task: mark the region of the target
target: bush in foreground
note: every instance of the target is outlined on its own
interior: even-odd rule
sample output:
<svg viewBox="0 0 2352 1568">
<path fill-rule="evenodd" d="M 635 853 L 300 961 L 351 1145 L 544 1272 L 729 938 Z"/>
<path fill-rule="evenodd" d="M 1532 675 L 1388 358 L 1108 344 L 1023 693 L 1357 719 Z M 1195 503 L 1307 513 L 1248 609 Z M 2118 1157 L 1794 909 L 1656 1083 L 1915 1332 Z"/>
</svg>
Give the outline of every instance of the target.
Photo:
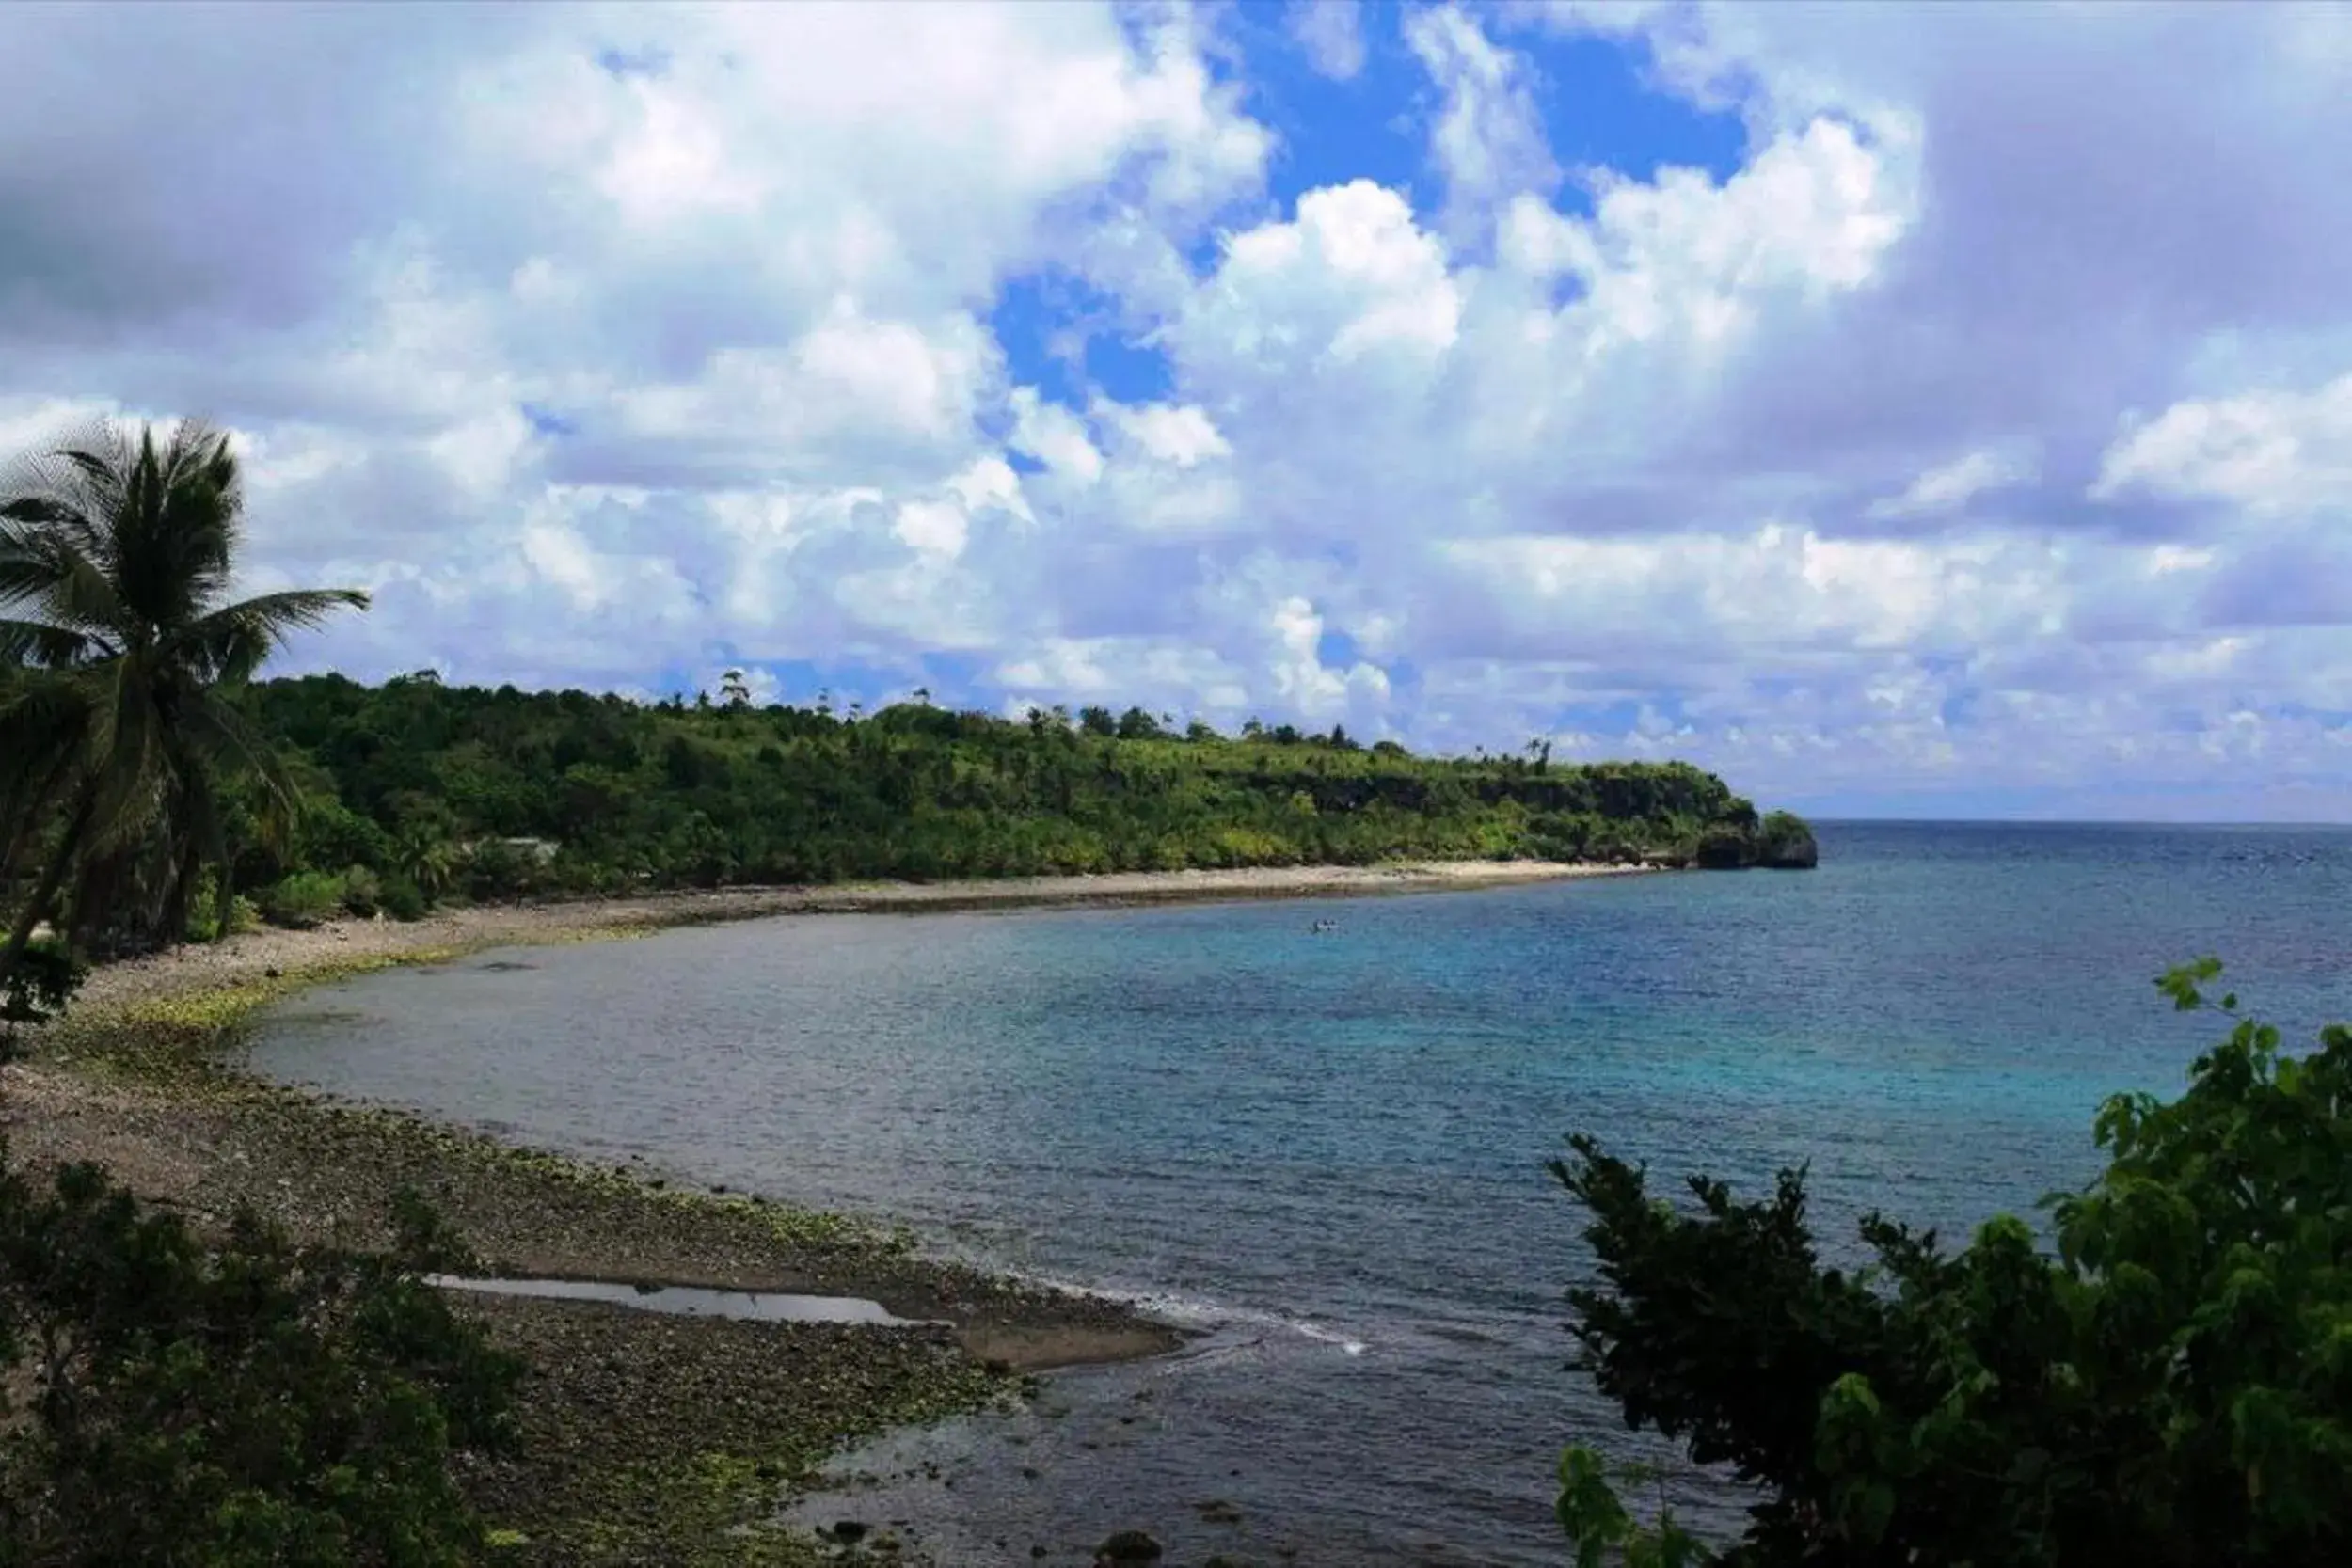
<svg viewBox="0 0 2352 1568">
<path fill-rule="evenodd" d="M 1958 1253 L 1873 1214 L 1861 1226 L 1877 1263 L 1855 1274 L 1820 1266 L 1806 1222 L 1803 1172 L 1783 1172 L 1770 1199 L 1740 1203 L 1720 1181 L 1692 1180 L 1697 1212 L 1681 1212 L 1646 1194 L 1644 1175 L 1581 1136 L 1553 1172 L 1586 1210 L 1605 1288 L 1572 1291 L 1585 1369 L 1636 1427 L 1651 1427 L 1763 1492 L 1742 1538 L 1719 1549 L 1703 1546 L 1668 1517 L 1644 1527 L 1620 1505 L 1590 1449 L 1564 1456 L 1560 1513 L 1584 1568 L 1621 1557 L 1633 1564 L 1979 1565 L 2333 1565 L 2352 1560 L 2352 1028 L 2329 1026 L 2310 1056 L 2280 1056 L 2277 1031 L 2202 993 L 2220 967 L 2210 959 L 2159 982 L 2182 1009 L 2215 1006 L 2234 1022 L 2231 1036 L 2197 1062 L 2180 1100 L 2114 1096 L 2094 1123 L 2110 1165 L 2084 1193 L 2051 1196 L 2055 1257 L 2014 1216 L 1993 1219 Z"/>
<path fill-rule="evenodd" d="M 0 983 L 0 1064 L 14 1058 L 19 1026 L 41 1024 L 61 1014 L 85 979 L 87 971 L 62 941 L 50 938 L 28 943 L 16 969 Z"/>
<path fill-rule="evenodd" d="M 0 1565 L 379 1564 L 428 1568 L 471 1560 L 486 1539 L 451 1474 L 453 1451 L 503 1444 L 519 1365 L 486 1344 L 419 1275 L 463 1260 L 436 1216 L 414 1199 L 402 1200 L 397 1250 L 382 1258 L 298 1247 L 247 1212 L 220 1245 L 206 1246 L 175 1217 L 146 1211 L 94 1165 L 67 1167 L 42 1191 L 14 1168 L 0 1168 Z"/>
</svg>

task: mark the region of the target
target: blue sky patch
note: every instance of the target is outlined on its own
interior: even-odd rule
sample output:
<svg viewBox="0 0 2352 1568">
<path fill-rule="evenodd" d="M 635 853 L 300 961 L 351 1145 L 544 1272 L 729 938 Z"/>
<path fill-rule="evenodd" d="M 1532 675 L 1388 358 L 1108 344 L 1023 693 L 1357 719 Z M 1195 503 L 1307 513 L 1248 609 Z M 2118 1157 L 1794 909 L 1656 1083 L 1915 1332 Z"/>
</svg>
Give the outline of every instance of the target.
<svg viewBox="0 0 2352 1568">
<path fill-rule="evenodd" d="M 517 406 L 535 436 L 560 438 L 577 434 L 580 428 L 578 421 L 545 405 L 525 401 Z"/>
<path fill-rule="evenodd" d="M 597 67 L 617 81 L 631 78 L 658 78 L 667 73 L 673 59 L 669 51 L 659 46 L 649 45 L 632 49 L 608 46 L 598 51 L 595 57 Z"/>
<path fill-rule="evenodd" d="M 1173 371 L 1162 351 L 1137 339 L 1141 329 L 1116 297 L 1064 271 L 1038 272 L 1011 279 L 1001 288 L 988 317 L 989 326 L 1003 348 L 1013 382 L 1037 387 L 1046 397 L 1083 411 L 1096 393 L 1128 404 L 1166 399 L 1173 385 Z"/>
<path fill-rule="evenodd" d="M 1269 166 L 1269 195 L 1283 218 L 1294 215 L 1297 198 L 1308 191 L 1367 179 L 1412 196 L 1417 214 L 1430 218 L 1442 198 L 1442 185 L 1425 156 L 1427 119 L 1437 105 L 1436 89 L 1400 35 L 1397 8 L 1374 4 L 1359 10 L 1366 49 L 1364 67 L 1350 80 L 1335 81 L 1320 74 L 1288 35 L 1284 9 L 1274 7 L 1240 7 L 1233 31 L 1249 55 L 1250 72 L 1243 101 L 1247 111 L 1279 138 Z"/>
<path fill-rule="evenodd" d="M 1651 182 L 1663 167 L 1695 167 L 1720 184 L 1740 170 L 1747 139 L 1746 125 L 1737 113 L 1704 109 L 1654 87 L 1646 44 L 1587 36 L 1565 37 L 1511 37 L 1533 61 L 1542 77 L 1534 98 L 1554 159 L 1570 174 L 1557 199 L 1563 210 L 1588 215 L 1594 210 L 1590 193 L 1573 176 L 1580 168 L 1602 167 L 1638 182 Z"/>
</svg>

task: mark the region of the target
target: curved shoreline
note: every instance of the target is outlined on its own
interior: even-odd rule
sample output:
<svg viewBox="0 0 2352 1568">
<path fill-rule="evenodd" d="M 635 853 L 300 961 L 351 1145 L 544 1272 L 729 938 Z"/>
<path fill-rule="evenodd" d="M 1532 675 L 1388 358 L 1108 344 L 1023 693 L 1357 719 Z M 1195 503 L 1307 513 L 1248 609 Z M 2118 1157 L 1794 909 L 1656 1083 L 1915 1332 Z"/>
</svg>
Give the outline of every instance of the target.
<svg viewBox="0 0 2352 1568">
<path fill-rule="evenodd" d="M 460 1458 L 459 1478 L 504 1543 L 494 1560 L 512 1564 L 676 1563 L 794 1568 L 832 1560 L 810 1536 L 776 1524 L 779 1503 L 797 1492 L 821 1490 L 818 1469 L 832 1455 L 873 1437 L 1032 1396 L 1045 1369 L 1149 1357 L 1180 1347 L 1186 1336 L 1126 1305 L 918 1256 L 910 1236 L 866 1222 L 688 1183 L 645 1164 L 612 1166 L 536 1151 L 398 1110 L 345 1105 L 214 1062 L 257 1007 L 298 989 L 363 971 L 454 956 L 421 947 L 405 956 L 327 958 L 266 978 L 156 990 L 82 1009 L 38 1038 L 35 1058 L 0 1068 L 0 1118 L 13 1164 L 34 1176 L 63 1163 L 94 1160 L 140 1197 L 214 1236 L 247 1207 L 300 1240 L 371 1251 L 389 1244 L 393 1194 L 408 1187 L 429 1197 L 479 1259 L 479 1272 L 869 1298 L 921 1326 L 759 1322 L 650 1312 L 621 1305 L 452 1292 L 453 1306 L 530 1367 L 517 1404 L 523 1445 L 514 1459 Z"/>
<path fill-rule="evenodd" d="M 462 1308 L 535 1365 L 523 1410 L 531 1444 L 522 1462 L 478 1469 L 469 1480 L 494 1521 L 527 1538 L 501 1561 L 692 1561 L 796 1564 L 818 1560 L 809 1540 L 757 1528 L 785 1489 L 812 1484 L 824 1459 L 855 1441 L 983 1407 L 1034 1386 L 1028 1375 L 1060 1367 L 1150 1357 L 1182 1347 L 1186 1334 L 1131 1304 L 919 1256 L 906 1232 L 692 1184 L 646 1164 L 612 1166 L 527 1149 L 481 1132 L 262 1082 L 223 1058 L 257 1008 L 304 989 L 377 968 L 445 962 L 486 948 L 627 937 L 671 927 L 801 913 L 913 912 L 1422 892 L 1625 873 L 1627 868 L 1472 862 L 813 888 L 763 888 L 451 911 L 413 924 L 345 921 L 307 931 L 263 930 L 99 969 L 69 1017 L 38 1036 L 34 1059 L 0 1069 L 0 1125 L 22 1165 L 96 1159 L 136 1193 L 213 1231 L 246 1204 L 307 1240 L 380 1246 L 393 1191 L 413 1185 L 438 1204 L 491 1274 L 870 1297 L 897 1315 L 950 1325 L 905 1329 L 669 1317 L 600 1303 L 476 1298 Z"/>
<path fill-rule="evenodd" d="M 1373 895 L 1476 890 L 1540 881 L 1653 874 L 1655 868 L 1537 861 L 1401 862 L 1371 866 L 1297 866 L 905 883 L 896 882 L 687 890 L 618 897 L 476 906 L 438 911 L 416 922 L 338 920 L 303 931 L 266 928 L 103 966 L 92 974 L 78 1003 L 85 1010 L 129 1002 L 164 1001 L 322 967 L 337 971 L 358 963 L 434 961 L 484 948 L 626 936 L 675 927 L 813 913 L 939 913 L 1044 908 L 1121 907 L 1168 903 Z"/>
</svg>

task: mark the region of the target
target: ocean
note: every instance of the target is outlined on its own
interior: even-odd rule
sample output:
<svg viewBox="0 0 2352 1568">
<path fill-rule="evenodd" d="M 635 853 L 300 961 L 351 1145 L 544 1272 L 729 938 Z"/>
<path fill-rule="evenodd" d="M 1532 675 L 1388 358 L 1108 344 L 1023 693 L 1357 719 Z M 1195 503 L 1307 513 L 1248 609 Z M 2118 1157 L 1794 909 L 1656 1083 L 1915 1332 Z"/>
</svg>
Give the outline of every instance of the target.
<svg viewBox="0 0 2352 1568">
<path fill-rule="evenodd" d="M 2352 1017 L 2352 829 L 1829 823 L 1818 872 L 1663 875 L 1364 899 L 930 915 L 809 916 L 668 932 L 633 942 L 526 950 L 358 979 L 281 1005 L 257 1034 L 259 1070 L 597 1158 L 643 1157 L 691 1180 L 906 1222 L 932 1247 L 1029 1275 L 1130 1295 L 1204 1331 L 1189 1351 L 1154 1363 L 1057 1374 L 1035 1409 L 899 1436 L 843 1463 L 868 1485 L 813 1504 L 812 1518 L 907 1519 L 942 1563 L 1075 1561 L 1114 1528 L 1150 1528 L 1182 1563 L 1229 1557 L 1327 1564 L 1557 1564 L 1550 1475 L 1565 1442 L 1655 1458 L 1566 1364 L 1565 1290 L 1587 1276 L 1578 1212 L 1543 1168 L 1574 1131 L 1650 1164 L 1661 1189 L 1702 1169 L 1755 1191 L 1779 1167 L 1807 1162 L 1824 1250 L 1851 1253 L 1853 1219 L 1873 1207 L 1956 1236 L 2095 1173 L 2090 1117 L 2116 1089 L 2176 1090 L 2217 1021 L 2173 1014 L 2151 984 L 2171 963 L 2215 953 L 2244 1000 L 2306 1045 L 2321 1022 Z M 1739 1497 L 1711 1478 L 1683 1474 L 1667 1492 L 1704 1528 L 1736 1528 Z"/>
</svg>

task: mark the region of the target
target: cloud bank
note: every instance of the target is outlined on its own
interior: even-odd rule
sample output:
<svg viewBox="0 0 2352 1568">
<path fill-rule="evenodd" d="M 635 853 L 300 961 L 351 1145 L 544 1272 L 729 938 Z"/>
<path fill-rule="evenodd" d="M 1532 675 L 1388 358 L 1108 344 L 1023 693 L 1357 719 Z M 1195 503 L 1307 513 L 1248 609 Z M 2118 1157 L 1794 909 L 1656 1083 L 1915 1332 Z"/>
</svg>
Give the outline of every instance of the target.
<svg viewBox="0 0 2352 1568">
<path fill-rule="evenodd" d="M 255 578 L 366 585 L 379 608 L 301 646 L 298 665 L 659 692 L 747 665 L 787 695 L 910 690 L 992 707 L 1100 701 L 1509 750 L 1541 735 L 1565 754 L 1689 756 L 1767 799 L 1834 812 L 2352 817 L 2352 13 L 2340 7 L 1861 9 L 1816 6 L 997 7 L 83 8 L 0 11 L 16 88 L 0 107 L 0 447 L 19 448 L 89 412 L 207 413 L 236 429 L 251 467 Z"/>
</svg>

